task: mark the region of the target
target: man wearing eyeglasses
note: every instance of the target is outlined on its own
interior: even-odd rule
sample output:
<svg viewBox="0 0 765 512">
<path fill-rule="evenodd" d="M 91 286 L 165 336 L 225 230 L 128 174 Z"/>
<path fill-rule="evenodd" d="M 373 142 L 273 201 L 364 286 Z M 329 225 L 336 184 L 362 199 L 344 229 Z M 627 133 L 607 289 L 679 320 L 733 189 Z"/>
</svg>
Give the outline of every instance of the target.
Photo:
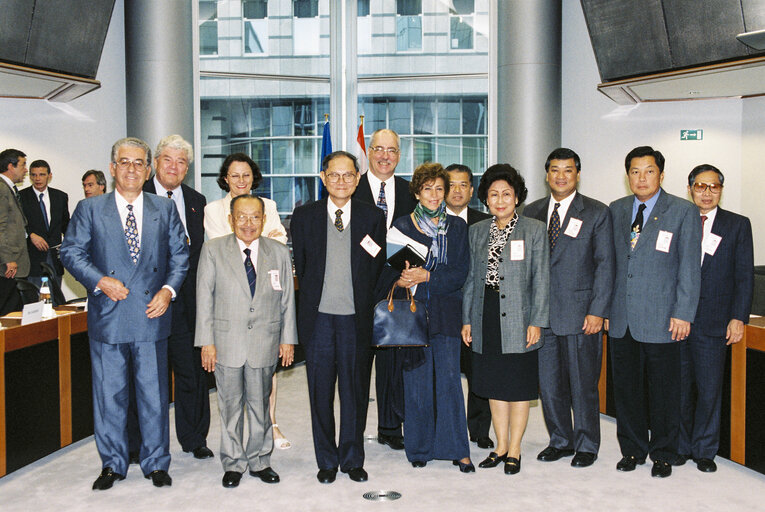
<svg viewBox="0 0 765 512">
<path fill-rule="evenodd" d="M 703 235 L 701 245 L 701 291 L 698 307 L 688 340 L 681 345 L 681 419 L 679 451 L 682 460 L 692 458 L 701 472 L 716 472 L 715 456 L 719 446 L 723 377 L 727 346 L 741 341 L 751 308 L 754 278 L 752 229 L 748 218 L 725 210 L 718 206 L 723 189 L 724 175 L 718 168 L 704 163 L 694 168 L 688 176 L 688 191 L 701 216 Z"/>
<path fill-rule="evenodd" d="M 376 284 L 385 262 L 385 218 L 379 208 L 351 198 L 359 181 L 359 169 L 355 156 L 343 151 L 336 151 L 325 157 L 322 163 L 321 178 L 328 192 L 328 197 L 294 209 L 291 225 L 294 263 L 299 286 L 298 317 L 298 336 L 305 350 L 314 447 L 318 469 L 317 479 L 322 483 L 334 483 L 338 468 L 356 482 L 365 481 L 363 436 L 367 413 L 369 381 L 369 350 L 372 334 L 372 318 Z M 335 383 L 337 383 L 340 405 L 339 440 L 336 444 L 334 411 Z"/>
<path fill-rule="evenodd" d="M 131 379 L 135 384 L 138 418 L 143 439 L 140 450 L 140 464 L 143 475 L 159 488 L 173 484 L 168 472 L 170 462 L 169 445 L 167 342 L 171 326 L 170 303 L 182 285 L 188 269 L 188 248 L 183 226 L 172 200 L 141 192 L 150 168 L 151 150 L 145 142 L 134 137 L 117 140 L 112 148 L 110 171 L 115 181 L 115 191 L 79 202 L 67 229 L 60 254 L 63 264 L 88 291 L 88 320 L 94 403 L 94 422 L 96 445 L 102 460 L 102 472 L 93 485 L 93 490 L 105 490 L 126 477 L 129 460 L 127 426 L 128 384 Z"/>
</svg>

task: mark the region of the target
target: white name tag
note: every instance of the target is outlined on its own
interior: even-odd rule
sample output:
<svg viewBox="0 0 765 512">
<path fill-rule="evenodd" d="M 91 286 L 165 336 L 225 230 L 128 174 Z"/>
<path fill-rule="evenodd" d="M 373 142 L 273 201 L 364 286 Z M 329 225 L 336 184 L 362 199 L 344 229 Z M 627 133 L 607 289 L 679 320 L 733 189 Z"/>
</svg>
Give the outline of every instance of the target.
<svg viewBox="0 0 765 512">
<path fill-rule="evenodd" d="M 520 261 L 524 260 L 524 240 L 510 240 L 510 257 L 512 261 Z"/>
<path fill-rule="evenodd" d="M 375 258 L 381 249 L 381 247 L 367 234 L 360 243 L 361 247 L 369 254 Z"/>
<path fill-rule="evenodd" d="M 657 238 L 655 250 L 667 253 L 669 252 L 673 235 L 673 233 L 666 231 L 660 230 Z"/>
<path fill-rule="evenodd" d="M 702 245 L 702 249 L 705 254 L 714 255 L 722 239 L 720 236 L 710 232 L 703 240 Z"/>
<path fill-rule="evenodd" d="M 269 270 L 270 283 L 273 290 L 276 291 L 283 291 L 280 282 L 280 274 L 278 269 L 273 270 Z"/>
<path fill-rule="evenodd" d="M 570 237 L 575 238 L 577 237 L 582 225 L 582 220 L 571 217 L 564 234 Z"/>
</svg>

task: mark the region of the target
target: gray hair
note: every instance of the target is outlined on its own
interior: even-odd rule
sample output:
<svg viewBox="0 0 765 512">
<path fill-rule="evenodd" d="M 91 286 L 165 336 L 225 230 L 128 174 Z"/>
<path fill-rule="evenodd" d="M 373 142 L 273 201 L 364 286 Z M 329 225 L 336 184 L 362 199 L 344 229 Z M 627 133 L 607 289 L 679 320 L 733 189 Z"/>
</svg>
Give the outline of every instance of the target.
<svg viewBox="0 0 765 512">
<path fill-rule="evenodd" d="M 374 141 L 377 135 L 384 133 L 388 133 L 394 136 L 396 140 L 396 144 L 400 149 L 400 138 L 398 134 L 394 130 L 383 128 L 384 129 L 379 129 L 373 132 L 371 136 L 370 143 L 370 147 L 374 145 Z"/>
<path fill-rule="evenodd" d="M 91 175 L 95 177 L 97 185 L 104 187 L 104 191 L 106 190 L 107 182 L 104 174 L 102 171 L 94 169 L 90 169 L 83 174 L 82 179 L 83 182 Z"/>
<path fill-rule="evenodd" d="M 183 151 L 186 153 L 186 157 L 189 164 L 193 161 L 193 146 L 181 136 L 177 134 L 173 134 L 165 137 L 160 140 L 157 146 L 155 154 L 156 158 L 159 158 L 165 148 L 169 148 Z"/>
<path fill-rule="evenodd" d="M 115 164 L 119 148 L 124 147 L 134 147 L 143 149 L 146 154 L 147 166 L 151 166 L 151 149 L 145 141 L 134 137 L 126 137 L 128 138 L 123 138 L 115 142 L 111 150 L 111 161 Z"/>
</svg>

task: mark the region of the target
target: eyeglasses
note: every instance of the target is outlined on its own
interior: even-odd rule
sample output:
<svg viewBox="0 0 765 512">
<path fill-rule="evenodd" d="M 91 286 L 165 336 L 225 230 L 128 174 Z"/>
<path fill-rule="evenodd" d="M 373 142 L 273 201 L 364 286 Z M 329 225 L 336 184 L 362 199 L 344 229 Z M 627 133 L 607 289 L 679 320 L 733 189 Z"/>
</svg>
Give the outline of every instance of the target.
<svg viewBox="0 0 765 512">
<path fill-rule="evenodd" d="M 241 214 L 234 217 L 236 224 L 240 225 L 244 225 L 248 223 L 252 223 L 252 224 L 256 225 L 262 222 L 262 217 L 257 215 L 249 215 Z"/>
<path fill-rule="evenodd" d="M 341 174 L 332 172 L 334 173 L 329 173 L 325 174 L 327 180 L 331 183 L 337 183 L 341 180 L 346 183 L 352 183 L 356 178 L 356 173 L 345 173 Z"/>
<path fill-rule="evenodd" d="M 147 167 L 147 162 L 139 159 L 135 160 L 131 160 L 124 158 L 116 162 L 116 166 L 121 170 L 127 170 L 131 166 L 137 171 L 144 171 Z"/>
<path fill-rule="evenodd" d="M 247 181 L 252 179 L 252 174 L 246 173 L 244 174 L 228 174 L 227 177 L 230 180 L 238 181 L 242 180 Z"/>
<path fill-rule="evenodd" d="M 693 184 L 693 190 L 698 193 L 704 193 L 707 189 L 713 194 L 718 194 L 722 192 L 723 185 L 718 183 L 704 183 L 698 182 Z"/>
<path fill-rule="evenodd" d="M 387 148 L 380 146 L 375 146 L 370 149 L 375 153 L 386 153 L 391 156 L 399 153 L 399 149 L 397 148 Z"/>
</svg>

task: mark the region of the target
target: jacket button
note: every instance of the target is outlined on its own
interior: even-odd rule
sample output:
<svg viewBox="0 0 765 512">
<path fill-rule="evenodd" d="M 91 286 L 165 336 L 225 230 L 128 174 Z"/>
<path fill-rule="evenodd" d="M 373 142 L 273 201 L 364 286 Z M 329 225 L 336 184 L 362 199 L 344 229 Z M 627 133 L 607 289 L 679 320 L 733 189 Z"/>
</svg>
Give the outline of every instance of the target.
<svg viewBox="0 0 765 512">
<path fill-rule="evenodd" d="M 115 272 L 113 269 L 111 272 L 110 270 L 110 275 L 114 275 L 115 273 Z"/>
<path fill-rule="evenodd" d="M 504 280 L 504 276 L 500 276 L 499 278 L 500 280 Z"/>
<path fill-rule="evenodd" d="M 501 296 L 502 299 L 506 298 L 506 296 L 507 295 L 503 294 Z"/>
<path fill-rule="evenodd" d="M 499 260 L 498 260 L 500 263 L 503 262 L 503 258 L 499 258 Z"/>
<path fill-rule="evenodd" d="M 248 329 L 252 329 L 252 325 L 250 324 L 248 324 Z"/>
<path fill-rule="evenodd" d="M 506 313 L 504 312 L 502 312 L 501 316 L 504 317 L 506 316 Z"/>
<path fill-rule="evenodd" d="M 254 312 L 254 308 L 250 308 L 249 310 L 250 312 Z"/>
<path fill-rule="evenodd" d="M 149 291 L 147 290 L 144 291 L 145 295 L 149 295 Z"/>
<path fill-rule="evenodd" d="M 152 269 L 154 270 L 152 271 L 157 272 L 158 269 L 156 267 Z"/>
<path fill-rule="evenodd" d="M 632 274 L 628 274 L 628 278 L 632 278 L 633 277 Z"/>
</svg>

